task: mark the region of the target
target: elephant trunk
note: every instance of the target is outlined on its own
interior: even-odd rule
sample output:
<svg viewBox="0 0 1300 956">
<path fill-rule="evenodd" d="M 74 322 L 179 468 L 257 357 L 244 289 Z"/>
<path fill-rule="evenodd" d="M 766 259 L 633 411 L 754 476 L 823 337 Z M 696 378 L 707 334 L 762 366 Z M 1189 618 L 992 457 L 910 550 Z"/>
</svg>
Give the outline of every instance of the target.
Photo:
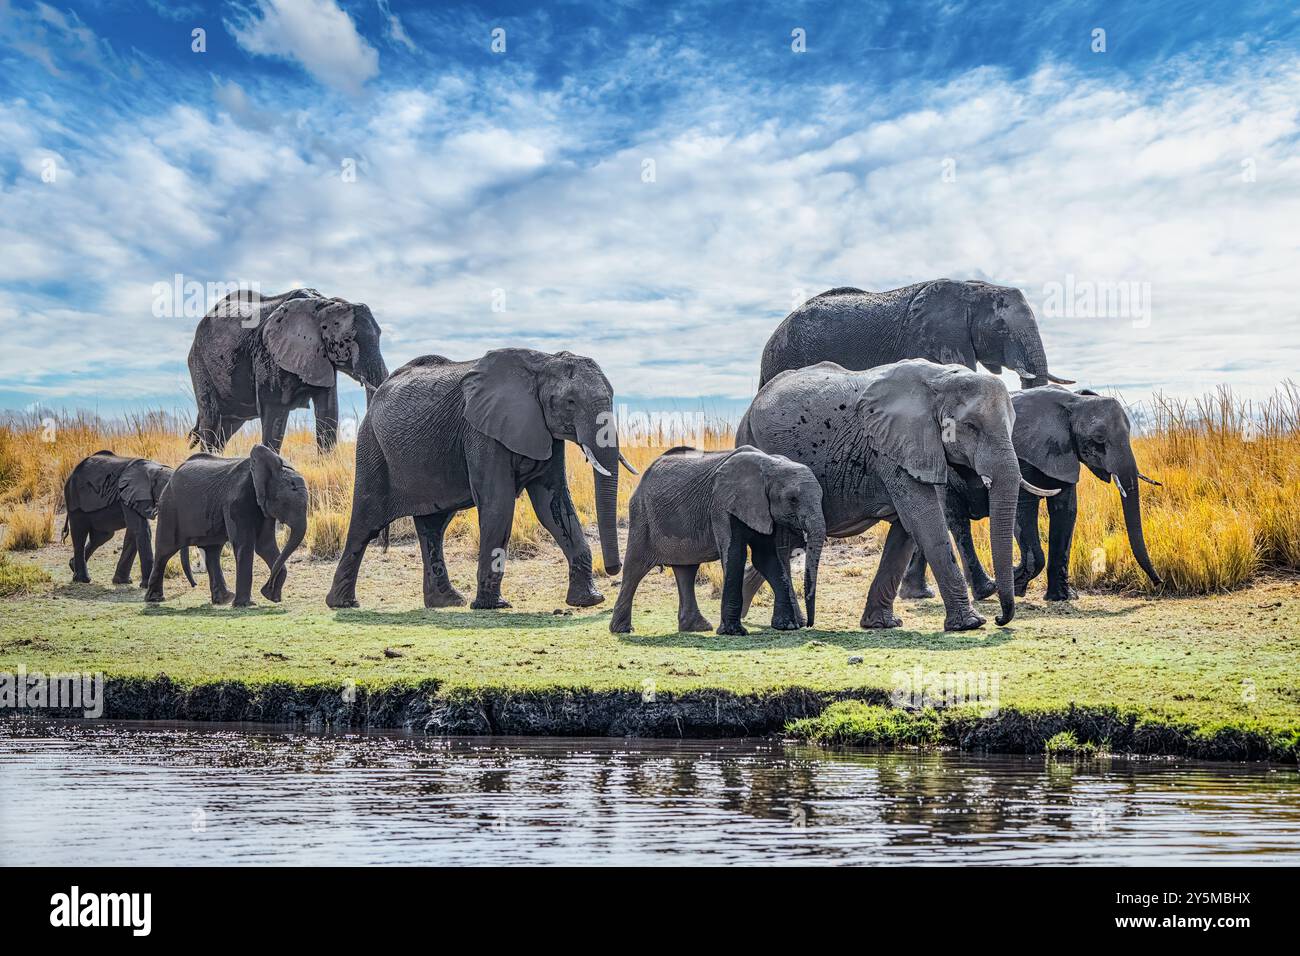
<svg viewBox="0 0 1300 956">
<path fill-rule="evenodd" d="M 1060 378 L 1050 372 L 1041 339 L 1036 328 L 1014 334 L 1013 341 L 1017 350 L 1021 353 L 1023 364 L 1007 363 L 1020 374 L 1022 387 L 1036 387 L 1052 382 L 1060 384 L 1074 384 L 1072 380 Z"/>
<path fill-rule="evenodd" d="M 815 622 L 815 598 L 819 563 L 826 536 L 825 523 L 819 509 L 816 517 L 805 523 L 804 531 L 806 539 L 805 550 L 805 574 L 804 587 L 807 627 L 812 628 Z"/>
<path fill-rule="evenodd" d="M 1131 467 L 1124 467 L 1121 472 L 1115 474 L 1115 479 L 1123 493 L 1121 502 L 1127 535 L 1133 555 L 1138 564 L 1153 584 L 1159 586 L 1162 582 L 1150 559 L 1145 542 L 1141 512 L 1139 483 L 1137 470 L 1135 462 Z"/>
<path fill-rule="evenodd" d="M 579 445 L 592 463 L 598 530 L 605 573 L 609 575 L 617 574 L 621 567 L 618 538 L 617 510 L 619 477 L 619 448 L 617 438 L 608 427 L 601 429 L 594 422 L 578 428 Z M 607 410 L 598 420 L 606 420 L 610 414 Z"/>
<path fill-rule="evenodd" d="M 1000 627 L 1013 620 L 1015 611 L 1013 543 L 1017 505 L 1020 492 L 1020 472 L 1014 453 L 1009 444 L 996 464 L 981 472 L 991 479 L 989 494 L 990 540 L 1000 612 L 995 621 Z"/>
<path fill-rule="evenodd" d="M 301 544 L 305 536 L 307 525 L 305 515 L 300 522 L 296 522 L 290 526 L 290 535 L 284 547 L 270 569 L 268 581 L 262 592 L 269 599 L 278 603 L 281 597 L 281 591 L 280 576 L 290 557 Z"/>
</svg>

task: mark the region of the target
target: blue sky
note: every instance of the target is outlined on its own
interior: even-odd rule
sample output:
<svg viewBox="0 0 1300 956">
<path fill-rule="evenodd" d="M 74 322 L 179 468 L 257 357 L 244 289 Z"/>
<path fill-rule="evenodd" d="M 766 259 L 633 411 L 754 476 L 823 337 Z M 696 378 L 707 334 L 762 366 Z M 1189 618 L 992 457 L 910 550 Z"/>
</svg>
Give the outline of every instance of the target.
<svg viewBox="0 0 1300 956">
<path fill-rule="evenodd" d="M 1189 395 L 1223 384 L 1262 395 L 1300 367 L 1300 14 L 1292 3 L 1123 3 L 439 4 L 433 9 L 396 0 L 252 0 L 221 4 L 0 1 L 0 408 L 82 408 L 109 414 L 152 407 L 191 410 L 185 359 L 195 319 L 153 316 L 154 287 L 178 275 L 201 282 L 254 282 L 267 293 L 302 285 L 369 304 L 383 327 L 389 367 L 430 351 L 464 358 L 507 344 L 579 351 L 599 360 L 622 397 L 636 405 L 735 412 L 752 395 L 766 335 L 801 298 L 840 284 L 883 289 L 947 275 L 1018 285 L 1035 305 L 1054 369 L 1136 400 L 1156 390 Z M 1132 289 L 1134 308 L 1062 309 L 1052 299 L 1059 289 L 1104 289 Z M 206 50 L 192 50 L 194 29 L 206 30 Z M 505 52 L 491 50 L 495 29 L 504 30 Z"/>
</svg>

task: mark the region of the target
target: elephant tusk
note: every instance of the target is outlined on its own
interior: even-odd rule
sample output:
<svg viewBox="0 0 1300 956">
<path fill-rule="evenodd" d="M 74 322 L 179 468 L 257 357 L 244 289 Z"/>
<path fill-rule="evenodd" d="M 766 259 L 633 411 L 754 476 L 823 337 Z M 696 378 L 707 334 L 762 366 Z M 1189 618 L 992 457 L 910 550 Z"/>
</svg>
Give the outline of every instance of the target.
<svg viewBox="0 0 1300 956">
<path fill-rule="evenodd" d="M 1044 376 L 1051 382 L 1062 385 L 1071 385 L 1076 384 L 1076 380 L 1065 379 L 1054 375 L 1049 372 Z"/>
<path fill-rule="evenodd" d="M 1031 493 L 1040 497 L 1050 497 L 1059 493 L 1060 489 L 1046 489 L 1033 485 L 1021 476 L 1020 481 L 1020 486 Z"/>
<path fill-rule="evenodd" d="M 989 476 L 985 475 L 980 475 L 981 480 L 987 489 L 991 489 L 993 484 L 992 480 Z"/>
<path fill-rule="evenodd" d="M 1141 473 L 1138 473 L 1138 477 L 1142 480 L 1151 484 L 1158 487 L 1162 487 L 1162 482 L 1151 478 Z"/>
<path fill-rule="evenodd" d="M 582 443 L 581 448 L 585 456 L 595 471 L 605 477 L 612 477 L 611 473 L 600 464 L 588 446 Z"/>
<path fill-rule="evenodd" d="M 633 475 L 639 475 L 639 471 L 634 467 L 631 464 L 621 451 L 619 454 L 619 462 Z"/>
<path fill-rule="evenodd" d="M 1112 473 L 1111 478 L 1120 493 L 1122 498 L 1127 498 L 1127 493 L 1121 483 L 1118 475 Z"/>
</svg>

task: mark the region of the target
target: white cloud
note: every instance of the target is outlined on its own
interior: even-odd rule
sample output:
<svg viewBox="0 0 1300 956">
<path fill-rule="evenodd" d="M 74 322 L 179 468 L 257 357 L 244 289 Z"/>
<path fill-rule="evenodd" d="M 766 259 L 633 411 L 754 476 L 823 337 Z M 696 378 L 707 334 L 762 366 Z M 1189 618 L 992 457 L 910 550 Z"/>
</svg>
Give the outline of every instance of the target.
<svg viewBox="0 0 1300 956">
<path fill-rule="evenodd" d="M 226 26 L 242 48 L 251 53 L 295 60 L 322 84 L 351 95 L 359 94 L 364 84 L 378 73 L 378 53 L 357 31 L 350 17 L 332 0 L 257 0 L 258 12 L 244 10 L 234 19 L 226 21 Z"/>
</svg>

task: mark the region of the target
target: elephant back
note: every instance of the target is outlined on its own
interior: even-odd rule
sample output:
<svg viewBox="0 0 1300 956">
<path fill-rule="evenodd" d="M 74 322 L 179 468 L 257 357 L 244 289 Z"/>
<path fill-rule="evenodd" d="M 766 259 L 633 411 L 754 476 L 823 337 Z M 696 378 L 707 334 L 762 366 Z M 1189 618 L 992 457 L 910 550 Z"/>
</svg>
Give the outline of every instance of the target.
<svg viewBox="0 0 1300 956">
<path fill-rule="evenodd" d="M 65 483 L 65 507 L 67 511 L 94 512 L 118 503 L 120 499 L 119 485 L 122 474 L 131 460 L 105 449 L 98 451 L 84 459 L 75 467 Z"/>
</svg>

